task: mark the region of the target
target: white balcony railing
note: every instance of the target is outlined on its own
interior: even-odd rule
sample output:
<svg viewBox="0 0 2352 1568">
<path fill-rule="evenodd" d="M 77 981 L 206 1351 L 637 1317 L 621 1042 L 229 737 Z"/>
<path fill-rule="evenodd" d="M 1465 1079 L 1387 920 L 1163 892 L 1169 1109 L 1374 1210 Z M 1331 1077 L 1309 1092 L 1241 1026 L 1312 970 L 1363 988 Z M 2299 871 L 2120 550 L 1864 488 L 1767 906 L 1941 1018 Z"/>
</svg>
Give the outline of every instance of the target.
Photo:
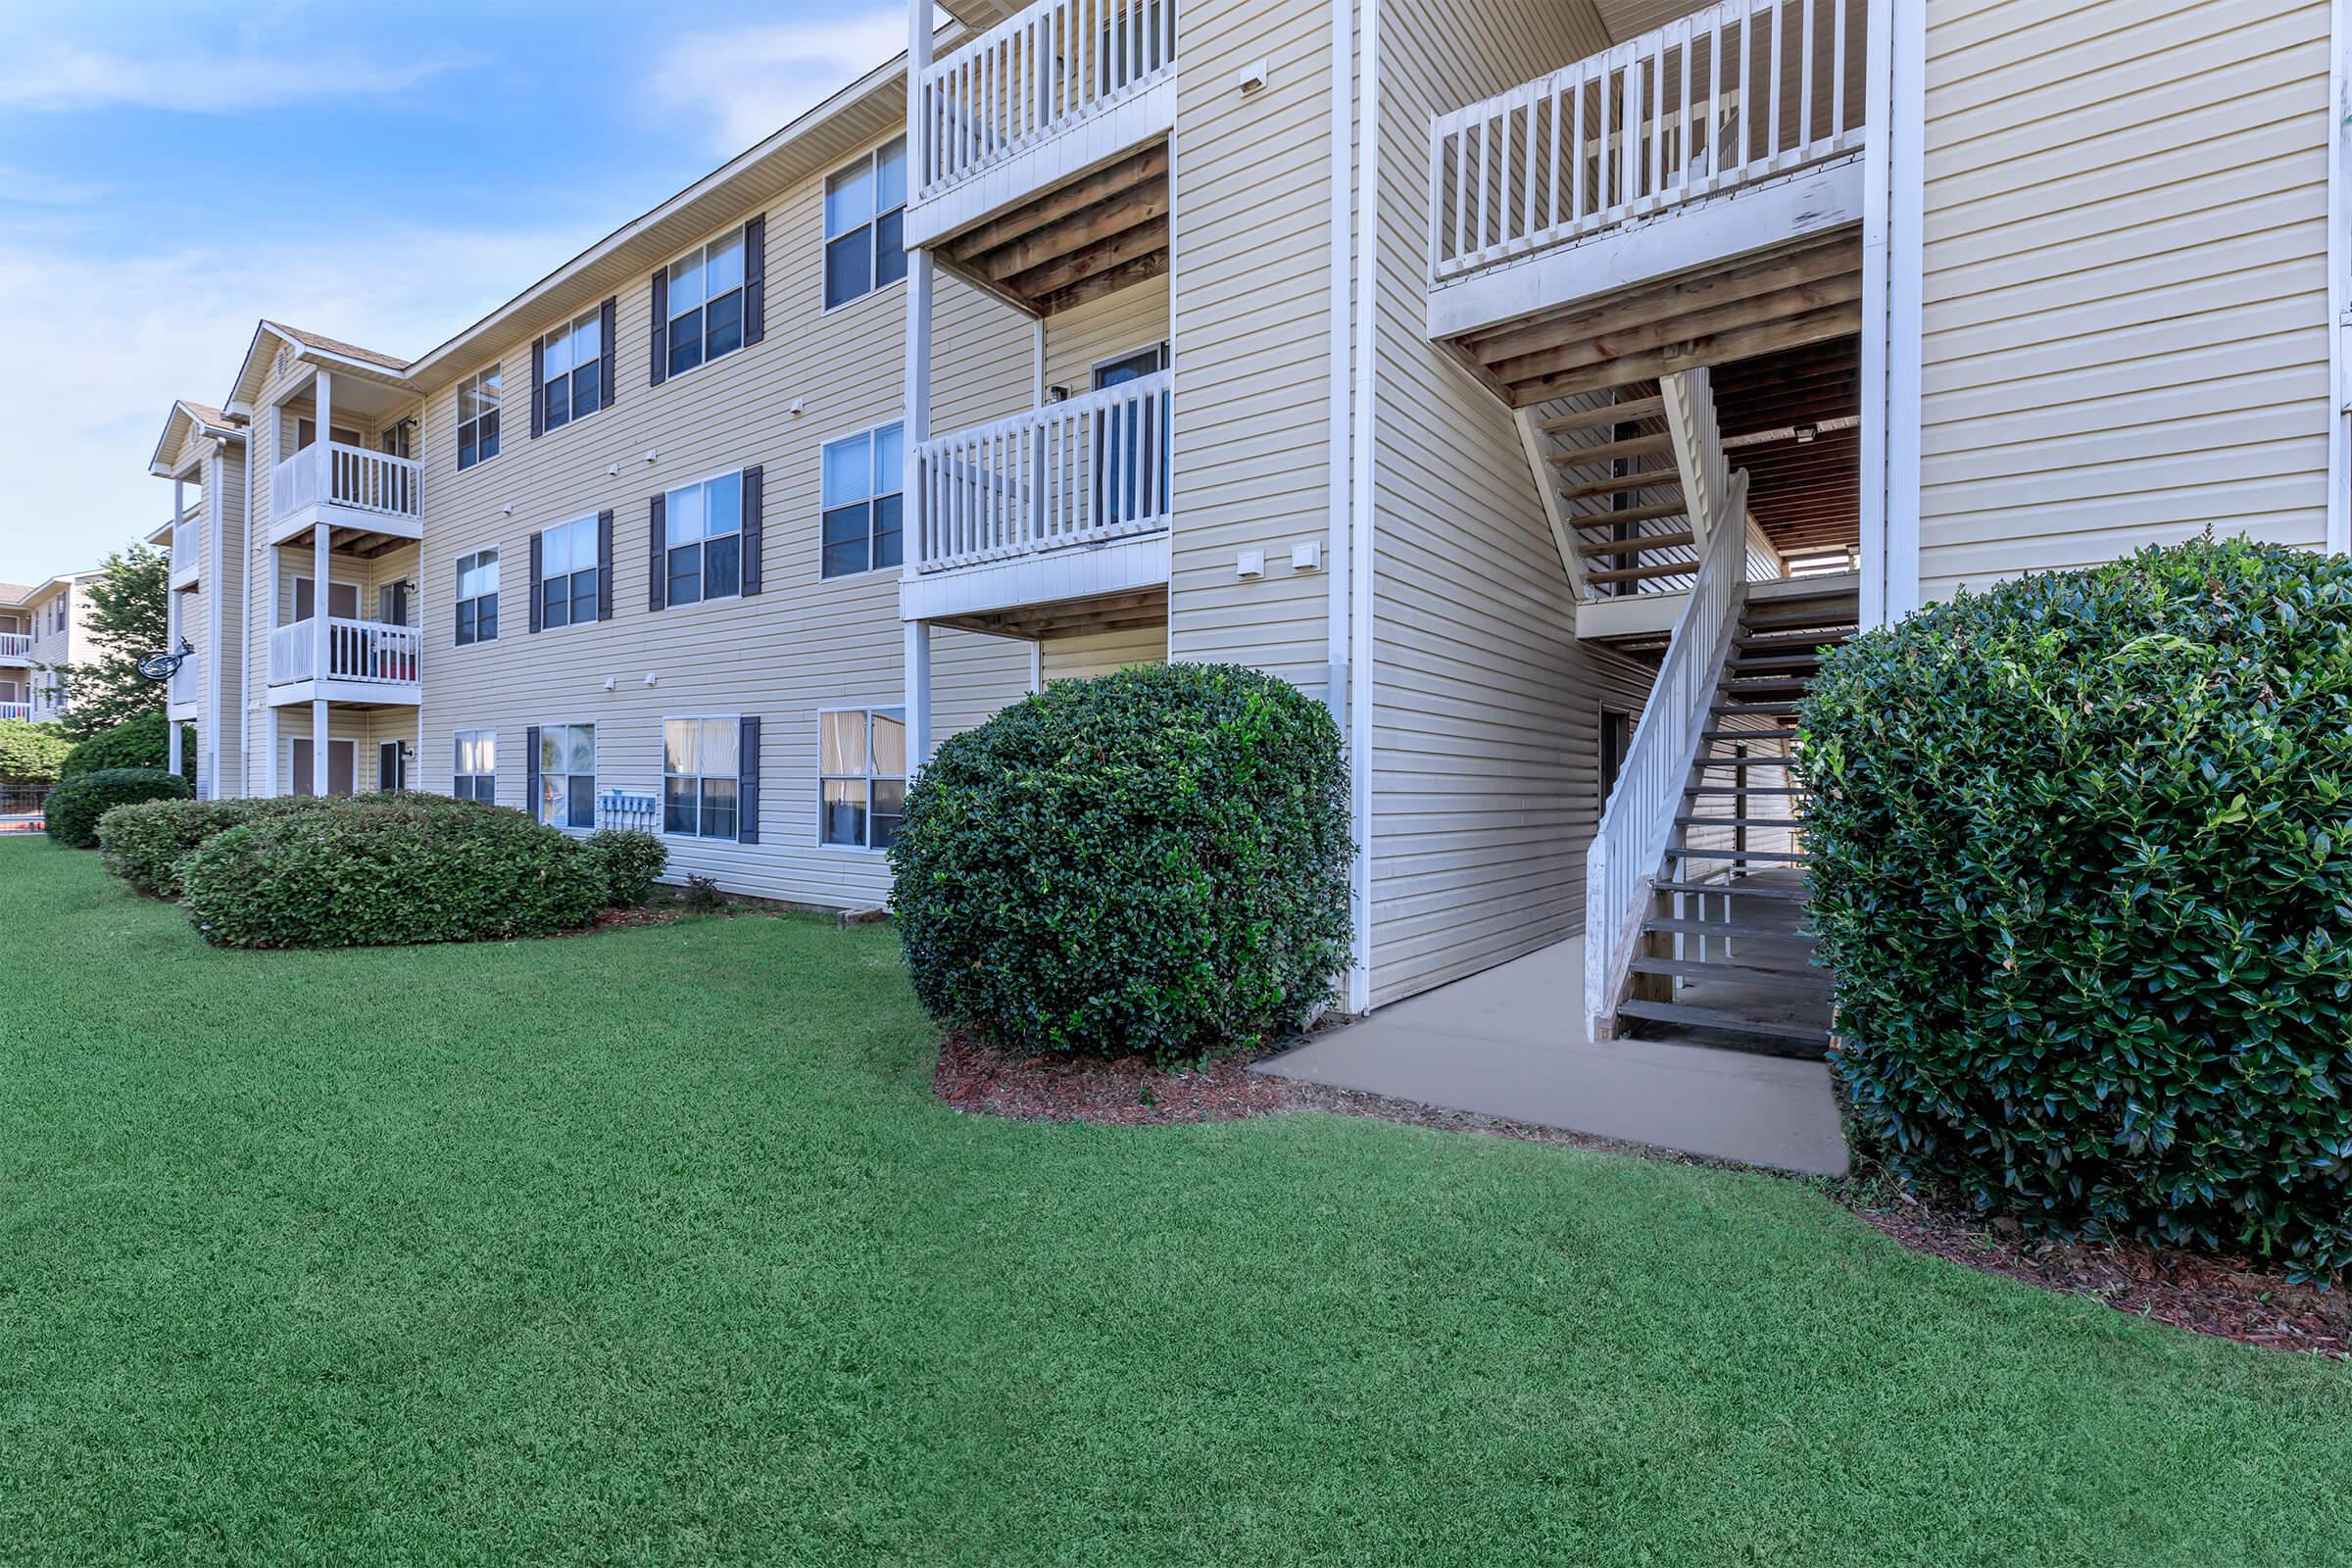
<svg viewBox="0 0 2352 1568">
<path fill-rule="evenodd" d="M 0 633 L 0 661 L 24 662 L 30 660 L 33 638 L 28 633 Z"/>
<path fill-rule="evenodd" d="M 923 443 L 916 450 L 916 567 L 923 571 L 940 570 L 1159 530 L 1169 519 L 1171 372 L 1163 371 Z"/>
<path fill-rule="evenodd" d="M 1864 144 L 1864 20 L 1868 0 L 1726 0 L 1493 98 L 1437 118 L 1431 135 L 1431 282 L 1436 285 L 1857 150 Z"/>
<path fill-rule="evenodd" d="M 187 655 L 172 674 L 168 687 L 169 701 L 173 707 L 194 706 L 200 701 L 199 662 L 195 655 Z"/>
<path fill-rule="evenodd" d="M 917 201 L 935 197 L 1048 139 L 1135 97 L 1172 73 L 1175 63 L 1176 0 L 1041 0 L 934 64 L 923 73 L 912 178 Z"/>
<path fill-rule="evenodd" d="M 30 720 L 33 716 L 33 709 L 29 703 L 0 702 L 0 720 L 13 719 Z"/>
<path fill-rule="evenodd" d="M 174 577 L 200 569 L 201 519 L 191 518 L 176 522 L 172 530 L 170 570 Z"/>
<path fill-rule="evenodd" d="M 334 618 L 327 622 L 327 679 L 338 681 L 391 685 L 415 685 L 418 680 L 420 634 L 416 627 L 380 622 Z M 318 627 L 307 619 L 273 629 L 270 646 L 270 683 L 285 684 L 315 679 L 317 671 Z"/>
<path fill-rule="evenodd" d="M 323 460 L 330 482 L 325 493 L 330 505 L 413 520 L 421 518 L 421 463 L 340 443 L 315 443 L 278 462 L 273 471 L 271 498 L 273 515 L 283 518 L 320 500 L 319 468 Z"/>
</svg>

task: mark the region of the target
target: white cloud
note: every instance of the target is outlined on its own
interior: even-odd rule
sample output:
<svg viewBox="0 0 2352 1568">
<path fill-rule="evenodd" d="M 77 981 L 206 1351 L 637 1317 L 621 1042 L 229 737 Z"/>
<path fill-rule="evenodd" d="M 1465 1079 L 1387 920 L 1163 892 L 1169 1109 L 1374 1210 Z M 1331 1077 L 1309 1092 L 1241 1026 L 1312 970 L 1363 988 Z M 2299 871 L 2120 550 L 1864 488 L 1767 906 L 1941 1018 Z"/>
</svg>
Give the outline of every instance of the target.
<svg viewBox="0 0 2352 1568">
<path fill-rule="evenodd" d="M 657 61 L 650 87 L 654 104 L 670 117 L 705 121 L 710 149 L 727 157 L 741 152 L 906 48 L 907 22 L 903 6 L 876 5 L 822 24 L 790 23 L 689 33 L 670 41 Z"/>
<path fill-rule="evenodd" d="M 44 112 L 134 107 L 207 114 L 245 112 L 320 99 L 397 94 L 429 77 L 473 62 L 454 57 L 382 61 L 355 52 L 330 52 L 314 55 L 222 54 L 181 49 L 144 56 L 72 44 L 24 45 L 0 54 L 0 108 Z"/>
<path fill-rule="evenodd" d="M 234 251 L 190 247 L 123 257 L 93 252 L 85 239 L 24 226 L 0 227 L 0 361 L 11 372 L 0 380 L 0 579 L 24 581 L 85 565 L 147 532 L 170 512 L 169 486 L 145 471 L 173 397 L 217 402 L 226 397 L 258 319 L 265 316 L 389 353 L 415 356 L 434 346 L 597 237 L 586 225 L 569 230 L 509 231 L 417 230 L 297 242 L 255 243 Z"/>
<path fill-rule="evenodd" d="M 74 180 L 40 171 L 0 163 L 0 202 L 49 207 L 84 207 L 96 204 L 108 194 L 107 187 L 92 182 Z"/>
</svg>

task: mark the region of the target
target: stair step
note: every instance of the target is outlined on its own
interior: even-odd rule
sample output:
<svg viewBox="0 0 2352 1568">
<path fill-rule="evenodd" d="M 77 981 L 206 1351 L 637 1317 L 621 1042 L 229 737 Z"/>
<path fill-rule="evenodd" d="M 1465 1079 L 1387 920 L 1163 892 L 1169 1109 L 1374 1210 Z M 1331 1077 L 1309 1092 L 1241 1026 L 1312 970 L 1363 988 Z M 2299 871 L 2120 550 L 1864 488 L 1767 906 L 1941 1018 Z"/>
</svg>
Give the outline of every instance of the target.
<svg viewBox="0 0 2352 1568">
<path fill-rule="evenodd" d="M 1664 534 L 1638 536 L 1626 539 L 1582 543 L 1577 547 L 1580 555 L 1591 557 L 1630 555 L 1655 549 L 1690 547 L 1694 544 L 1694 536 L 1689 531 Z"/>
<path fill-rule="evenodd" d="M 1727 668 L 1737 671 L 1766 671 L 1817 667 L 1821 662 L 1818 653 L 1736 657 L 1728 662 Z"/>
<path fill-rule="evenodd" d="M 1821 648 L 1840 645 L 1850 639 L 1850 634 L 1844 631 L 1814 630 L 1791 632 L 1780 632 L 1761 635 L 1740 635 L 1734 638 L 1734 646 L 1744 649 Z"/>
<path fill-rule="evenodd" d="M 1799 731 L 1786 726 L 1767 729 L 1743 730 L 1704 730 L 1699 737 L 1702 742 L 1748 743 L 1771 741 L 1792 742 L 1798 737 Z"/>
<path fill-rule="evenodd" d="M 1663 396 L 1652 396 L 1589 410 L 1579 411 L 1538 421 L 1538 428 L 1552 434 L 1629 422 L 1661 416 L 1664 409 Z"/>
<path fill-rule="evenodd" d="M 1783 754 L 1769 757 L 1730 758 L 1700 757 L 1693 760 L 1693 770 L 1712 768 L 1782 767 L 1790 766 L 1790 759 Z"/>
<path fill-rule="evenodd" d="M 1681 815 L 1674 818 L 1677 826 L 1712 826 L 1776 830 L 1796 830 L 1804 825 L 1800 818 L 1714 817 L 1690 815 Z"/>
<path fill-rule="evenodd" d="M 1563 467 L 1577 467 L 1598 463 L 1668 453 L 1672 451 L 1672 437 L 1662 433 L 1565 449 L 1549 454 L 1549 462 Z"/>
<path fill-rule="evenodd" d="M 1588 583 L 1606 583 L 1649 579 L 1668 576 L 1689 576 L 1697 570 L 1698 563 L 1689 561 L 1585 572 L 1585 578 Z"/>
<path fill-rule="evenodd" d="M 1766 1022 L 1747 1019 L 1722 1010 L 1681 1004 L 1629 1001 L 1618 1004 L 1619 1015 L 1690 1027 L 1709 1028 L 1778 1040 L 1786 1040 L 1826 1047 L 1830 1037 L 1825 1027 Z"/>
<path fill-rule="evenodd" d="M 1631 972 L 1673 976 L 1687 980 L 1723 980 L 1821 994 L 1834 990 L 1834 980 L 1826 971 L 1811 969 L 1789 969 L 1729 961 L 1637 957 L 1631 962 Z"/>
<path fill-rule="evenodd" d="M 1799 866 L 1809 864 L 1811 857 L 1803 852 L 1795 852 L 1699 848 L 1685 846 L 1671 846 L 1664 852 L 1669 858 L 1722 860 L 1740 863 L 1767 862 L 1778 865 Z"/>
<path fill-rule="evenodd" d="M 1836 628 L 1850 635 L 1858 630 L 1858 622 L 1851 612 L 1834 610 L 1815 612 L 1759 613 L 1752 606 L 1741 620 L 1742 628 L 1750 632 L 1806 629 Z"/>
<path fill-rule="evenodd" d="M 1754 786 L 1740 784 L 1737 785 L 1701 785 L 1690 788 L 1687 793 L 1692 796 L 1709 797 L 1780 796 L 1795 796 L 1809 793 L 1801 787 L 1780 786 Z"/>
<path fill-rule="evenodd" d="M 1719 694 L 1739 695 L 1766 691 L 1806 693 L 1810 688 L 1810 678 L 1784 676 L 1755 676 L 1742 679 L 1728 679 L 1718 686 Z"/>
<path fill-rule="evenodd" d="M 1745 715 L 1795 714 L 1799 705 L 1789 701 L 1774 701 L 1770 702 L 1747 704 L 1716 705 L 1710 708 L 1710 713 L 1717 715 Z"/>
<path fill-rule="evenodd" d="M 1789 932 L 1786 928 L 1750 924 L 1734 920 L 1709 920 L 1661 918 L 1644 919 L 1641 930 L 1650 934 L 1673 934 L 1783 942 L 1809 945 L 1815 940 L 1810 934 Z"/>
<path fill-rule="evenodd" d="M 1744 886 L 1746 878 L 1724 881 L 1695 882 L 1660 880 L 1652 884 L 1654 891 L 1702 896 L 1721 896 L 1792 902 L 1806 902 L 1809 898 L 1809 890 L 1778 884 Z"/>
<path fill-rule="evenodd" d="M 1572 514 L 1566 519 L 1572 527 L 1581 529 L 1614 526 L 1687 515 L 1687 504 L 1677 501 L 1597 513 L 1580 513 Z"/>
<path fill-rule="evenodd" d="M 1626 494 L 1681 488 L 1681 475 L 1676 468 L 1646 470 L 1628 475 L 1562 485 L 1557 492 L 1562 499 L 1571 500 L 1617 494 Z"/>
</svg>

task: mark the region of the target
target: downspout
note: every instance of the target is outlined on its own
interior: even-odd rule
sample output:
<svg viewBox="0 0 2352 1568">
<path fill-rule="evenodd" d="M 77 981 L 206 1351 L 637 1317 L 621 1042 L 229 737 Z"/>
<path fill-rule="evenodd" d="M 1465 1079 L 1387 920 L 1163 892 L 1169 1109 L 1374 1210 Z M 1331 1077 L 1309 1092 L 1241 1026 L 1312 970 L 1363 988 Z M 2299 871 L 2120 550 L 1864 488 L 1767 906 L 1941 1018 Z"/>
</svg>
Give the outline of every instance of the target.
<svg viewBox="0 0 2352 1568">
<path fill-rule="evenodd" d="M 1345 738 L 1350 737 L 1351 666 L 1350 617 L 1352 583 L 1350 404 L 1353 265 L 1352 211 L 1354 42 L 1353 0 L 1332 0 L 1330 33 L 1327 360 L 1327 662 L 1324 699 Z M 1360 981 L 1365 972 L 1369 935 L 1356 895 L 1368 868 L 1367 846 L 1354 831 L 1353 748 L 1349 740 L 1350 834 L 1355 847 L 1350 863 L 1350 959 L 1346 1005 L 1351 1013 L 1364 1010 Z"/>
<path fill-rule="evenodd" d="M 1354 247 L 1354 318 L 1348 637 L 1348 721 L 1352 830 L 1356 846 L 1354 931 L 1358 949 L 1349 981 L 1349 1010 L 1364 1013 L 1371 1007 L 1373 911 L 1372 795 L 1374 717 L 1373 599 L 1375 516 L 1376 368 L 1380 229 L 1380 0 L 1362 0 L 1363 22 L 1356 65 L 1359 122 L 1355 228 L 1361 239 Z"/>
<path fill-rule="evenodd" d="M 241 523 L 241 564 L 240 678 L 237 696 L 238 720 L 240 733 L 238 798 L 253 796 L 251 677 L 254 661 L 252 630 L 255 562 L 252 544 L 254 477 L 257 457 L 256 422 L 249 410 L 244 444 L 243 514 Z"/>
</svg>

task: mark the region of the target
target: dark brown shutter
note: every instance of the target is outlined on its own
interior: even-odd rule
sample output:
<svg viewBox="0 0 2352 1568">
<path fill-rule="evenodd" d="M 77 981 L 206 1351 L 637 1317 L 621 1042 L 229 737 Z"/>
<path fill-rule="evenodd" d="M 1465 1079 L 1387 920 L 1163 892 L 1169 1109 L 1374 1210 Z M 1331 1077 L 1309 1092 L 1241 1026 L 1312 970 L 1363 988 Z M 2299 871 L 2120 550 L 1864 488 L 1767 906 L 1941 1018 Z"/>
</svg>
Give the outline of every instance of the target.
<svg viewBox="0 0 2352 1568">
<path fill-rule="evenodd" d="M 745 596 L 759 595 L 762 590 L 763 500 L 763 467 L 756 466 L 744 470 L 742 485 L 741 561 L 740 592 Z"/>
<path fill-rule="evenodd" d="M 534 725 L 525 728 L 526 792 L 522 808 L 536 820 L 541 790 L 540 728 Z"/>
<path fill-rule="evenodd" d="M 747 221 L 744 232 L 744 265 L 743 342 L 747 346 L 759 343 L 764 338 L 764 214 L 754 217 Z"/>
<path fill-rule="evenodd" d="M 544 400 L 545 349 L 543 340 L 535 340 L 531 348 L 530 367 L 530 394 L 529 436 L 535 439 L 544 433 L 545 405 Z"/>
<path fill-rule="evenodd" d="M 601 382 L 600 409 L 612 406 L 615 399 L 616 344 L 616 299 L 609 296 L 600 307 L 600 335 L 602 343 L 600 378 Z"/>
<path fill-rule="evenodd" d="M 651 281 L 651 345 L 650 385 L 660 386 L 666 378 L 666 363 L 668 301 L 667 267 L 656 269 Z"/>
<path fill-rule="evenodd" d="M 527 631 L 537 633 L 543 629 L 543 601 L 540 585 L 542 566 L 542 536 L 535 531 L 530 537 L 528 556 L 528 578 L 524 586 L 527 599 Z"/>
<path fill-rule="evenodd" d="M 649 609 L 659 612 L 665 609 L 666 505 L 665 493 L 655 493 L 649 503 L 650 523 Z"/>
<path fill-rule="evenodd" d="M 738 843 L 759 844 L 759 827 L 761 719 L 755 715 L 739 719 L 739 760 Z"/>
<path fill-rule="evenodd" d="M 598 617 L 600 621 L 612 619 L 613 612 L 613 529 L 614 514 L 611 509 L 599 513 L 597 517 L 599 562 Z"/>
</svg>

